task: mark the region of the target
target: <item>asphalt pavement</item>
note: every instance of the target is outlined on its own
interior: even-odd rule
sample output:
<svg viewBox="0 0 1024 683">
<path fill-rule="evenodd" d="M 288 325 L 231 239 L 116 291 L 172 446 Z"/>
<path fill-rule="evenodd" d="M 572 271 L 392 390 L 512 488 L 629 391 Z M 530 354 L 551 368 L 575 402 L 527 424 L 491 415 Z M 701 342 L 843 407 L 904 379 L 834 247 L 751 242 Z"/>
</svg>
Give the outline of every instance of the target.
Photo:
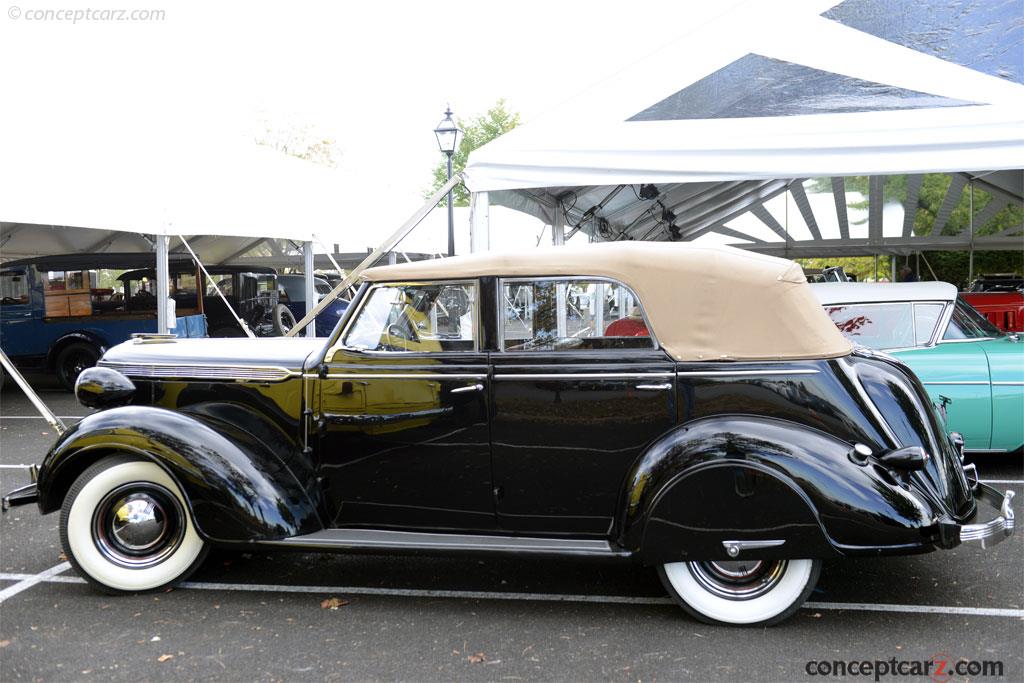
<svg viewBox="0 0 1024 683">
<path fill-rule="evenodd" d="M 711 627 L 693 620 L 668 600 L 654 572 L 631 563 L 288 553 L 214 553 L 186 586 L 158 594 L 111 597 L 95 593 L 67 567 L 60 548 L 57 515 L 42 516 L 31 506 L 12 509 L 0 523 L 0 681 L 135 680 L 521 680 L 710 681 L 875 680 L 875 674 L 828 676 L 836 663 L 882 662 L 876 668 L 920 661 L 947 662 L 945 670 L 985 660 L 1002 663 L 1002 676 L 970 675 L 948 677 L 881 675 L 880 680 L 1024 681 L 1024 542 L 1020 534 L 991 549 L 965 547 L 921 556 L 828 561 L 809 605 L 786 623 L 768 629 Z M 8 384 L 0 398 L 0 492 L 28 482 L 28 473 L 13 466 L 37 462 L 56 436 L 16 388 Z M 981 477 L 1024 498 L 1022 460 L 1018 457 L 990 457 L 977 461 Z M 71 423 L 88 412 L 51 382 L 39 381 L 43 399 Z"/>
</svg>

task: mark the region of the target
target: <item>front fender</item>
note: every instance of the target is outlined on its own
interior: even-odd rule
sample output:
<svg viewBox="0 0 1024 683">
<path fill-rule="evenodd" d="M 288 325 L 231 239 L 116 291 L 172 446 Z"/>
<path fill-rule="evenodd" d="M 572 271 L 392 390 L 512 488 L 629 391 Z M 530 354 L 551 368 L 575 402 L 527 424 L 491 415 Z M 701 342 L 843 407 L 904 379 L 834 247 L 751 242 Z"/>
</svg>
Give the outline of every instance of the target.
<svg viewBox="0 0 1024 683">
<path fill-rule="evenodd" d="M 886 480 L 886 473 L 872 464 L 858 466 L 847 457 L 852 445 L 814 429 L 786 421 L 755 416 L 738 415 L 707 418 L 683 425 L 656 442 L 637 463 L 627 481 L 618 542 L 650 563 L 700 559 L 729 559 L 721 542 L 729 540 L 783 540 L 783 544 L 758 550 L 756 557 L 773 558 L 833 557 L 837 555 L 925 551 L 933 548 L 931 534 L 937 533 L 934 511 L 919 497 Z"/>
<path fill-rule="evenodd" d="M 168 471 L 182 489 L 198 532 L 204 539 L 217 542 L 238 542 L 279 539 L 323 529 L 315 505 L 296 476 L 270 448 L 240 430 L 209 415 L 192 414 L 145 406 L 125 406 L 90 415 L 64 433 L 42 462 L 38 480 L 40 509 L 45 513 L 58 509 L 75 478 L 93 462 L 113 452 L 128 452 L 153 461 Z"/>
</svg>

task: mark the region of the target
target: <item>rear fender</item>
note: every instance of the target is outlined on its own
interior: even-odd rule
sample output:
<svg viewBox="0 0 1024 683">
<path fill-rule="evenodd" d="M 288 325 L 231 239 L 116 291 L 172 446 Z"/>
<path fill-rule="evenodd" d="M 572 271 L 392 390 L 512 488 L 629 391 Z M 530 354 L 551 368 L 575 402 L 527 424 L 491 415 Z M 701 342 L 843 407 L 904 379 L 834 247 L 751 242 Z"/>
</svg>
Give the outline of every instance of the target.
<svg viewBox="0 0 1024 683">
<path fill-rule="evenodd" d="M 783 541 L 779 544 L 742 552 L 741 557 L 780 558 L 825 558 L 849 554 L 879 554 L 932 549 L 925 532 L 935 532 L 935 514 L 917 497 L 886 480 L 884 471 L 872 464 L 857 465 L 848 458 L 852 445 L 810 428 L 782 420 L 752 416 L 739 415 L 708 418 L 679 427 L 651 447 L 628 477 L 618 541 L 650 563 L 703 559 L 730 559 L 723 541 Z"/>
<path fill-rule="evenodd" d="M 58 509 L 75 478 L 89 465 L 101 458 L 116 452 L 129 453 L 153 461 L 167 471 L 181 487 L 198 532 L 206 540 L 225 543 L 280 539 L 323 529 L 315 504 L 298 478 L 273 450 L 251 435 L 207 415 L 192 414 L 145 406 L 125 406 L 90 415 L 68 430 L 46 456 L 40 468 L 38 484 L 40 509 L 45 513 Z"/>
</svg>

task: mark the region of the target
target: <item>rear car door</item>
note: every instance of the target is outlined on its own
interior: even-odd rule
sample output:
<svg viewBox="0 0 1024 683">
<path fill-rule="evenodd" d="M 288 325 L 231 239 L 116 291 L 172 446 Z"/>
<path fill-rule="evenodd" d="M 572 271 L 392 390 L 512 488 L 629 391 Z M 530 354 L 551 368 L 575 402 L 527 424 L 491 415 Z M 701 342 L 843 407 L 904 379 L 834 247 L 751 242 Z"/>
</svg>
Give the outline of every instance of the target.
<svg viewBox="0 0 1024 683">
<path fill-rule="evenodd" d="M 369 287 L 333 348 L 328 351 L 319 383 L 319 408 L 314 418 L 319 430 L 320 473 L 333 526 L 432 530 L 491 529 L 495 528 L 488 427 L 488 356 L 480 347 L 477 281 L 435 283 L 383 283 Z"/>
<path fill-rule="evenodd" d="M 492 356 L 493 377 L 492 452 L 498 519 L 502 529 L 524 532 L 607 535 L 620 505 L 624 479 L 644 448 L 676 423 L 675 365 L 650 335 L 637 298 L 623 284 L 595 278 L 529 278 L 501 280 L 497 283 L 498 349 Z"/>
</svg>

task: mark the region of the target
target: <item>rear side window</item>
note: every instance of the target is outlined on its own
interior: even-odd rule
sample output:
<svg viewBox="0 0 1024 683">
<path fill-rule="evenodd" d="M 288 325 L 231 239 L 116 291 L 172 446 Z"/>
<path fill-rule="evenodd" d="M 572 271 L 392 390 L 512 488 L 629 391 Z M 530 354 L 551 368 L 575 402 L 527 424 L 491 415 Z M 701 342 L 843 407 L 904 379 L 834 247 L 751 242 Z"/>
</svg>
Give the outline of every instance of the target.
<svg viewBox="0 0 1024 683">
<path fill-rule="evenodd" d="M 826 311 L 839 330 L 852 341 L 872 349 L 888 349 L 912 347 L 916 345 L 914 312 L 913 304 L 909 302 L 894 302 L 896 303 L 828 305 L 824 307 Z"/>
<path fill-rule="evenodd" d="M 582 279 L 517 279 L 501 281 L 500 289 L 501 299 L 502 349 L 508 351 L 541 351 L 656 348 L 638 297 L 628 287 L 616 282 Z"/>
</svg>

